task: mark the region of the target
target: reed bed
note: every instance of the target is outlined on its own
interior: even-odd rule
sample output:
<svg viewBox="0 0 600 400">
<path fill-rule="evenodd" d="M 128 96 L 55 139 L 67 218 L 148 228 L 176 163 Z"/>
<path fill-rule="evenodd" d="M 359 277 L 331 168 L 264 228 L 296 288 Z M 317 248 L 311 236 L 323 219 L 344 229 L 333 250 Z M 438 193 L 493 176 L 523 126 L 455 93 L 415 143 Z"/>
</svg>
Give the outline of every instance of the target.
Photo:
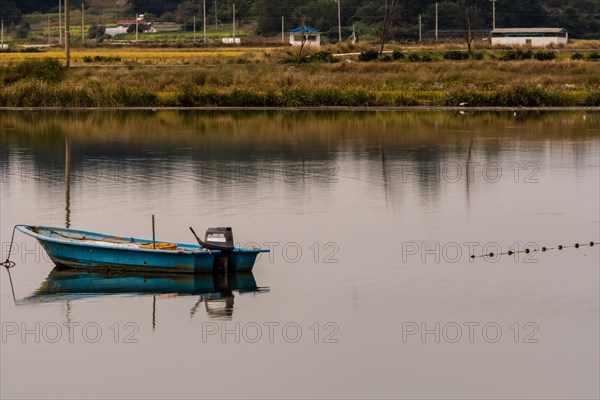
<svg viewBox="0 0 600 400">
<path fill-rule="evenodd" d="M 242 107 L 355 106 L 457 106 L 462 103 L 470 106 L 600 106 L 600 63 L 582 60 L 560 60 L 546 61 L 528 60 L 507 62 L 491 60 L 473 61 L 440 61 L 428 63 L 412 63 L 405 60 L 397 62 L 369 62 L 343 61 L 333 64 L 279 64 L 275 62 L 243 62 L 232 56 L 233 61 L 217 64 L 153 66 L 145 67 L 138 65 L 82 66 L 71 69 L 59 79 L 51 79 L 42 74 L 19 75 L 19 63 L 0 69 L 0 107 L 163 107 L 219 106 Z M 264 51 L 262 57 L 269 58 L 268 51 Z"/>
</svg>

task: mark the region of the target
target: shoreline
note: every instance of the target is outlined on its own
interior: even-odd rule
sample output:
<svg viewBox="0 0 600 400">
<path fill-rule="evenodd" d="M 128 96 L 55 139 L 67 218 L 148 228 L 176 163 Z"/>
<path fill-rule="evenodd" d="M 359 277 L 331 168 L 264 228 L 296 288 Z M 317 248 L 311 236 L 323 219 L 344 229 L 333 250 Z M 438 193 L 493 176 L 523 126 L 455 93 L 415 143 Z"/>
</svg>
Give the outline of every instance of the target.
<svg viewBox="0 0 600 400">
<path fill-rule="evenodd" d="M 370 107 L 364 106 L 326 106 L 304 107 L 228 107 L 224 106 L 190 107 L 137 107 L 123 106 L 121 107 L 0 107 L 0 111 L 117 111 L 150 111 L 154 112 L 163 111 L 272 111 L 284 111 L 288 112 L 297 111 L 325 111 L 348 112 L 463 112 L 534 112 L 538 111 L 547 112 L 559 112 L 582 111 L 600 112 L 600 106 L 561 106 L 521 107 L 517 106 L 513 107 L 496 106 L 478 107 L 442 106 L 374 106 Z"/>
</svg>

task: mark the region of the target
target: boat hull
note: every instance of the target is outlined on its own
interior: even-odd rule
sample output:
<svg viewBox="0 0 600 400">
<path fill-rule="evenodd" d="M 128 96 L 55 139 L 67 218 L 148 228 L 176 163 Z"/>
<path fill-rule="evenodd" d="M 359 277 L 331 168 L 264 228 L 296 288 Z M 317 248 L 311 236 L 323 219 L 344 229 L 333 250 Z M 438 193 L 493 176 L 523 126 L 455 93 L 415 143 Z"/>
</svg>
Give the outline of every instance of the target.
<svg viewBox="0 0 600 400">
<path fill-rule="evenodd" d="M 99 269 L 133 271 L 148 272 L 156 271 L 178 273 L 213 273 L 214 254 L 159 254 L 148 252 L 141 253 L 135 250 L 103 248 L 88 246 L 76 247 L 52 243 L 45 243 L 40 239 L 41 244 L 53 262 L 57 265 L 80 269 L 93 270 Z"/>
<path fill-rule="evenodd" d="M 201 249 L 198 245 L 177 243 L 180 250 L 175 251 L 139 248 L 141 244 L 149 243 L 147 239 L 130 238 L 62 228 L 47 227 L 18 226 L 19 230 L 37 239 L 54 263 L 61 266 L 89 270 L 115 270 L 130 271 L 195 274 L 200 273 L 213 273 L 214 256 L 220 252 L 211 252 Z"/>
<path fill-rule="evenodd" d="M 258 254 L 269 250 L 236 248 L 231 251 L 209 250 L 202 248 L 197 244 L 175 243 L 159 241 L 155 242 L 157 248 L 154 248 L 152 241 L 148 239 L 125 237 L 64 228 L 40 226 L 24 226 L 20 225 L 16 228 L 24 233 L 37 239 L 55 265 L 88 270 L 112 270 L 192 274 L 222 272 L 248 272 L 252 270 Z"/>
<path fill-rule="evenodd" d="M 239 272 L 251 272 L 259 254 L 267 251 L 258 249 L 239 249 L 237 248 L 232 251 L 219 254 L 215 256 L 213 266 L 213 272 L 223 273 L 224 272 L 230 272 L 234 273 Z"/>
</svg>

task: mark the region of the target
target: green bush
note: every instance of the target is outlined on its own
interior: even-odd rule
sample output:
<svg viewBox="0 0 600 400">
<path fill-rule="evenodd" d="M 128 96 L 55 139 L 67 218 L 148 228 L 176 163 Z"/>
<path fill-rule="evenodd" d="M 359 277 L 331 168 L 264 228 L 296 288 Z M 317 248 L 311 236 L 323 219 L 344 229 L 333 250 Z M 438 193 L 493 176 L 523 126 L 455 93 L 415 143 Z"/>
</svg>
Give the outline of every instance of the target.
<svg viewBox="0 0 600 400">
<path fill-rule="evenodd" d="M 367 62 L 370 61 L 375 60 L 378 58 L 379 54 L 376 50 L 367 50 L 365 51 L 360 53 L 358 57 L 359 61 L 363 61 Z"/>
<path fill-rule="evenodd" d="M 583 102 L 585 106 L 593 106 L 595 107 L 600 106 L 600 90 L 590 91 L 586 96 Z"/>
<path fill-rule="evenodd" d="M 334 63 L 339 62 L 338 58 L 333 56 L 330 52 L 324 51 L 320 51 L 318 52 L 313 54 L 305 57 L 306 61 L 307 62 L 312 63 L 310 62 L 319 63 Z"/>
<path fill-rule="evenodd" d="M 431 62 L 432 60 L 432 59 L 431 55 L 427 54 L 426 54 L 422 56 L 421 59 L 422 62 Z"/>
<path fill-rule="evenodd" d="M 478 60 L 483 60 L 484 58 L 484 52 L 480 52 L 482 51 L 478 52 L 474 52 L 473 55 L 472 53 L 473 59 Z"/>
<path fill-rule="evenodd" d="M 582 54 L 578 52 L 574 53 L 571 57 L 571 60 L 582 60 L 584 58 L 583 54 Z"/>
<path fill-rule="evenodd" d="M 50 58 L 46 58 L 38 60 L 27 60 L 17 65 L 16 70 L 17 76 L 21 79 L 35 78 L 45 82 L 55 83 L 64 79 L 65 75 L 65 69 L 58 60 Z"/>
<path fill-rule="evenodd" d="M 301 56 L 299 62 L 302 63 L 335 63 L 340 62 L 340 58 L 333 56 L 330 52 L 324 51 L 320 51 L 311 55 Z M 294 64 L 298 62 L 298 57 L 294 55 L 282 60 L 281 59 L 281 63 L 286 64 Z"/>
<path fill-rule="evenodd" d="M 88 30 L 88 38 L 91 39 L 97 39 L 102 37 L 105 35 L 106 27 L 101 25 L 92 25 Z"/>
<path fill-rule="evenodd" d="M 184 107 L 197 106 L 228 106 L 251 107 L 282 107 L 355 106 L 371 106 L 376 105 L 377 99 L 376 95 L 360 87 L 352 88 L 341 88 L 334 86 L 327 86 L 315 88 L 297 87 L 287 90 L 281 90 L 269 89 L 265 90 L 247 89 L 218 89 L 203 87 L 189 83 L 184 85 L 177 99 L 177 104 Z"/>
<path fill-rule="evenodd" d="M 393 60 L 393 57 L 390 55 L 385 55 L 382 59 L 382 61 L 388 62 Z"/>
<path fill-rule="evenodd" d="M 543 61 L 550 60 L 554 60 L 556 57 L 556 53 L 552 51 L 536 51 L 533 55 L 533 57 L 537 60 Z"/>
<path fill-rule="evenodd" d="M 469 57 L 469 53 L 462 51 L 457 51 L 453 50 L 451 51 L 447 51 L 443 54 L 443 58 L 447 60 L 467 60 Z"/>
<path fill-rule="evenodd" d="M 531 107 L 554 106 L 568 106 L 572 105 L 572 99 L 568 94 L 529 85 L 520 85 L 513 88 L 498 91 L 494 99 L 497 106 L 516 106 Z"/>
<path fill-rule="evenodd" d="M 395 60 L 405 59 L 403 58 L 405 57 L 404 55 L 401 51 L 397 50 L 394 50 L 392 54 L 392 58 Z"/>
<path fill-rule="evenodd" d="M 420 56 L 416 53 L 412 53 L 408 55 L 408 60 L 412 62 L 417 62 L 421 61 L 421 60 Z"/>
<path fill-rule="evenodd" d="M 462 103 L 466 103 L 470 106 L 474 107 L 481 106 L 506 107 L 528 107 L 571 106 L 577 104 L 577 99 L 568 93 L 555 91 L 536 87 L 528 85 L 522 85 L 514 87 L 490 92 L 474 90 L 467 90 L 463 89 L 446 93 L 442 99 L 442 104 L 449 106 L 457 106 Z M 600 96 L 592 93 L 586 97 L 585 101 L 586 105 L 593 105 L 593 103 L 600 100 Z"/>
<path fill-rule="evenodd" d="M 592 52 L 587 55 L 587 59 L 592 61 L 596 61 L 600 60 L 600 53 L 596 52 Z"/>
<path fill-rule="evenodd" d="M 534 53 L 530 50 L 526 51 L 523 51 L 520 49 L 517 50 L 512 50 L 504 51 L 499 57 L 499 59 L 503 61 L 520 60 L 524 60 L 531 59 Z"/>
<path fill-rule="evenodd" d="M 101 56 L 97 55 L 93 57 L 89 56 L 85 56 L 81 59 L 86 63 L 101 62 L 120 62 L 121 58 L 118 56 Z"/>
</svg>

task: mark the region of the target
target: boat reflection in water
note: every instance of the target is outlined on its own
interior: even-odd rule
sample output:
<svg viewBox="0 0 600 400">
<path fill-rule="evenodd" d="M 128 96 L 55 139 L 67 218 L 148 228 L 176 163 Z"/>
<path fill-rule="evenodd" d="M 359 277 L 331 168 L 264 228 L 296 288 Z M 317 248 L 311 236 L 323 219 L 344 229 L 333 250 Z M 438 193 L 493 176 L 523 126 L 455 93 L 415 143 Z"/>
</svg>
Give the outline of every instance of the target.
<svg viewBox="0 0 600 400">
<path fill-rule="evenodd" d="M 103 272 L 83 272 L 78 270 L 55 267 L 42 284 L 31 296 L 17 301 L 19 305 L 33 304 L 60 301 L 67 301 L 109 295 L 153 295 L 153 316 L 155 312 L 156 300 L 164 297 L 181 296 L 198 297 L 189 312 L 192 318 L 195 314 L 203 301 L 207 313 L 210 318 L 225 319 L 230 319 L 233 315 L 235 292 L 240 295 L 264 293 L 269 292 L 269 288 L 257 286 L 253 273 L 249 272 L 231 274 L 209 275 L 211 274 L 192 275 L 174 274 L 168 275 L 144 274 L 131 274 Z"/>
</svg>

